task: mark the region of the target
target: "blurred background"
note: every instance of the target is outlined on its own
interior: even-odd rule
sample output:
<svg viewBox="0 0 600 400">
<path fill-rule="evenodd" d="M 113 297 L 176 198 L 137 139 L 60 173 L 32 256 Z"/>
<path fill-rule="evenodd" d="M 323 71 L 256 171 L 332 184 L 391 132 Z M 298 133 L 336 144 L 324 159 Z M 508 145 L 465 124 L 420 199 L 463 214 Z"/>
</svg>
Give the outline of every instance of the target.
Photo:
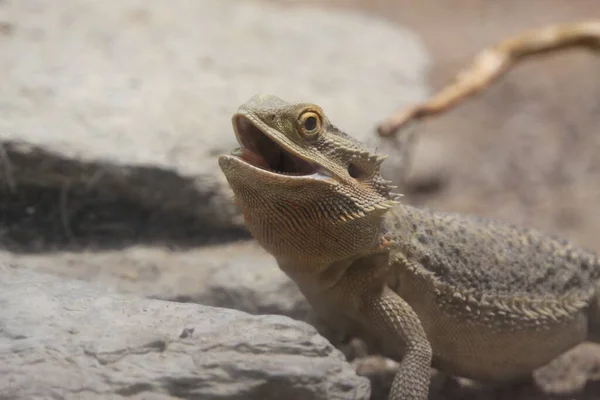
<svg viewBox="0 0 600 400">
<path fill-rule="evenodd" d="M 308 0 L 304 1 L 160 0 L 83 1 L 79 0 L 0 0 L 0 259 L 57 275 L 97 282 L 120 291 L 157 298 L 236 308 L 253 313 L 276 313 L 302 319 L 308 308 L 291 283 L 279 273 L 272 259 L 254 245 L 243 226 L 215 157 L 236 147 L 229 118 L 239 105 L 257 93 L 273 93 L 289 101 L 310 101 L 321 105 L 336 126 L 392 157 L 386 166 L 387 177 L 400 182 L 394 145 L 377 137 L 374 127 L 391 113 L 425 98 L 448 83 L 482 49 L 519 32 L 547 25 L 600 17 L 599 0 L 418 0 Z M 483 94 L 447 113 L 420 124 L 409 174 L 401 189 L 410 204 L 491 217 L 545 230 L 600 252 L 600 57 L 584 49 L 571 49 L 523 62 Z"/>
</svg>

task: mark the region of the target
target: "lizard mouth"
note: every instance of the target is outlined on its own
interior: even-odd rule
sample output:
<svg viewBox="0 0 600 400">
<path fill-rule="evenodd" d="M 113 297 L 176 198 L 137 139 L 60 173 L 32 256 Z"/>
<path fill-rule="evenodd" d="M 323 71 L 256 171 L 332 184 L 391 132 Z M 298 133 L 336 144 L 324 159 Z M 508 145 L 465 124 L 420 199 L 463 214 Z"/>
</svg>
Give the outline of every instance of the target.
<svg viewBox="0 0 600 400">
<path fill-rule="evenodd" d="M 256 123 L 246 115 L 238 114 L 232 119 L 237 140 L 241 147 L 232 153 L 243 161 L 252 166 L 268 172 L 281 175 L 305 177 L 317 174 L 320 170 L 319 166 L 305 160 L 301 157 L 288 150 L 274 140 L 265 133 L 265 130 L 271 129 L 266 127 L 262 129 L 258 126 L 263 124 L 259 122 Z"/>
</svg>

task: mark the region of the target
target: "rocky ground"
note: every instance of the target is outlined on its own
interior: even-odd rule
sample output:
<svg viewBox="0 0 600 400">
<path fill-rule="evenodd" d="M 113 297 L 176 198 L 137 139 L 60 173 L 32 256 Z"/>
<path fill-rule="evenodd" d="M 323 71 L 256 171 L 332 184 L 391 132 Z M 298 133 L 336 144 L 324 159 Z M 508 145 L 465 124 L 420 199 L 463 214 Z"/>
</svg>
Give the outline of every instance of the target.
<svg viewBox="0 0 600 400">
<path fill-rule="evenodd" d="M 594 0 L 532 2 L 467 0 L 439 1 L 252 1 L 217 0 L 22 1 L 0 1 L 0 240 L 0 398 L 277 399 L 383 399 L 396 365 L 388 360 L 365 358 L 356 342 L 340 347 L 373 383 L 357 375 L 343 356 L 306 323 L 310 310 L 294 285 L 278 270 L 273 260 L 249 240 L 216 164 L 216 156 L 234 146 L 229 117 L 238 105 L 257 92 L 274 93 L 290 101 L 309 100 L 321 104 L 337 125 L 382 151 L 399 157 L 392 144 L 374 136 L 374 125 L 394 110 L 421 99 L 451 78 L 479 49 L 511 33 L 548 23 L 600 16 Z M 600 82 L 598 57 L 577 50 L 519 66 L 490 91 L 447 115 L 419 126 L 421 136 L 404 191 L 410 203 L 500 218 L 557 233 L 600 251 Z M 432 399 L 487 399 L 600 398 L 597 376 L 600 365 L 600 349 L 583 345 L 536 374 L 537 385 L 482 390 L 463 380 L 434 375 Z M 396 180 L 403 160 L 396 156 L 387 166 L 388 176 Z"/>
</svg>

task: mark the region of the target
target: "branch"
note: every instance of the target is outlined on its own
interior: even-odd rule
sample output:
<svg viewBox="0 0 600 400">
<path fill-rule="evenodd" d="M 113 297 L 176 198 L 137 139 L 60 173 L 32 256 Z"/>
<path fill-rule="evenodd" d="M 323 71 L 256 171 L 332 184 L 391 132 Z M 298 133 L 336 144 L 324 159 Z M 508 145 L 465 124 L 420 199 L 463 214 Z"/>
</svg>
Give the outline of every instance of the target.
<svg viewBox="0 0 600 400">
<path fill-rule="evenodd" d="M 576 23 L 555 25 L 522 33 L 502 41 L 494 46 L 484 50 L 477 55 L 471 66 L 459 73 L 452 83 L 424 102 L 399 111 L 386 119 L 377 128 L 379 135 L 384 137 L 393 136 L 410 121 L 415 121 L 447 111 L 462 101 L 484 90 L 520 60 L 527 57 L 557 51 L 566 48 L 581 46 L 593 50 L 600 51 L 600 19 Z"/>
</svg>

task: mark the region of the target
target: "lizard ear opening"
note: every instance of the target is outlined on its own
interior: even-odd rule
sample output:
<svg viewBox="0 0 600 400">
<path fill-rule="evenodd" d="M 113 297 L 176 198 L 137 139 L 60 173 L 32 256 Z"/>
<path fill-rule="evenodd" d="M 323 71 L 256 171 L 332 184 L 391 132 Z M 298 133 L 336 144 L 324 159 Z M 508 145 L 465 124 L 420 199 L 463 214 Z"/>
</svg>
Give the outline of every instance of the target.
<svg viewBox="0 0 600 400">
<path fill-rule="evenodd" d="M 365 174 L 363 169 L 357 165 L 353 163 L 350 163 L 348 167 L 348 172 L 351 177 L 357 179 L 364 177 L 364 173 Z"/>
</svg>

